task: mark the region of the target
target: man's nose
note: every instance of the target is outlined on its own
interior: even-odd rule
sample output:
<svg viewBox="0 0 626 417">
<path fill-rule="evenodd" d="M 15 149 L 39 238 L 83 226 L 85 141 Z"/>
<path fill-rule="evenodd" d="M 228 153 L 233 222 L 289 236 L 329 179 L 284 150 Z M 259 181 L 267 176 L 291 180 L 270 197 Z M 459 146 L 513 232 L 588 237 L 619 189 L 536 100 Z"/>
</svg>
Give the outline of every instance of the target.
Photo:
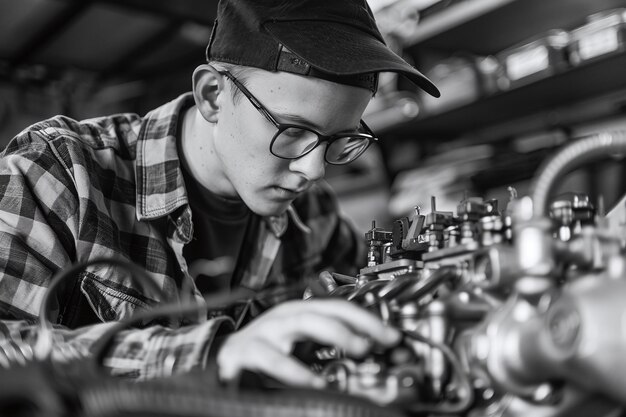
<svg viewBox="0 0 626 417">
<path fill-rule="evenodd" d="M 292 160 L 289 165 L 290 171 L 299 172 L 305 176 L 311 182 L 316 181 L 324 177 L 326 163 L 325 158 L 326 144 L 322 143 L 309 153 L 297 159 Z"/>
</svg>

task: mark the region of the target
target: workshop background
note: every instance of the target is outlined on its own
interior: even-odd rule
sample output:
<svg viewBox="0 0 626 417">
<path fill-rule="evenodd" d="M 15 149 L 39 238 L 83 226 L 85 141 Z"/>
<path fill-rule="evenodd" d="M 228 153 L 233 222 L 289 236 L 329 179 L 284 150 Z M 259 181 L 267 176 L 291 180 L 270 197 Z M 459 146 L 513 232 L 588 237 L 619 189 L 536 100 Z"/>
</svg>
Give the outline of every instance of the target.
<svg viewBox="0 0 626 417">
<path fill-rule="evenodd" d="M 533 173 L 558 147 L 578 137 L 608 130 L 626 130 L 626 0 L 370 0 L 386 42 L 435 82 L 443 94 L 439 100 L 423 94 L 402 78 L 388 73 L 381 77 L 380 90 L 363 117 L 382 140 L 354 165 L 328 168 L 328 179 L 340 197 L 342 207 L 362 231 L 369 229 L 372 220 L 383 226 L 418 207 L 430 212 L 432 195 L 436 197 L 437 210 L 453 210 L 464 196 L 497 198 L 504 207 L 514 191 L 524 196 Z M 190 89 L 190 72 L 203 61 L 218 0 L 0 0 L 0 146 L 4 147 L 14 135 L 31 123 L 60 113 L 79 119 L 120 112 L 144 113 Z M 626 190 L 624 160 L 618 156 L 570 173 L 558 191 L 584 192 L 608 210 Z"/>
</svg>

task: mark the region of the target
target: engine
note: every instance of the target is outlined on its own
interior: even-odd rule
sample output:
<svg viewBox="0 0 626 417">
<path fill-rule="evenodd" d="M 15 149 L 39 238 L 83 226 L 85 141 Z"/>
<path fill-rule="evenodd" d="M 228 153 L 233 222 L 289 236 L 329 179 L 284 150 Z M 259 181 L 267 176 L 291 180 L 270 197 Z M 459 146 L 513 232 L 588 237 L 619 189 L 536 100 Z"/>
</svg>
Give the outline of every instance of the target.
<svg viewBox="0 0 626 417">
<path fill-rule="evenodd" d="M 606 217 L 601 204 L 593 204 L 588 196 L 572 193 L 550 200 L 555 184 L 564 174 L 585 163 L 609 155 L 626 153 L 626 133 L 616 132 L 583 138 L 570 144 L 545 163 L 531 185 L 532 194 L 519 198 L 511 188 L 509 201 L 502 208 L 498 201 L 466 196 L 459 203 L 455 212 L 438 211 L 434 196 L 428 213 L 417 207 L 411 215 L 395 220 L 388 230 L 374 225 L 364 234 L 369 247 L 366 266 L 354 277 L 324 271 L 308 288 L 305 297 L 341 297 L 365 307 L 402 332 L 403 341 L 392 349 L 375 350 L 363 358 L 350 357 L 336 347 L 314 345 L 306 357 L 311 367 L 324 376 L 330 389 L 318 390 L 221 387 L 205 372 L 133 383 L 104 375 L 98 367 L 110 338 L 135 320 L 178 314 L 198 314 L 198 305 L 166 305 L 114 325 L 93 349 L 93 358 L 62 365 L 50 362 L 43 353 L 37 361 L 25 346 L 5 345 L 0 350 L 0 385 L 0 414 L 20 416 L 230 416 L 337 416 L 397 416 L 538 417 L 579 416 L 617 417 L 626 411 L 626 206 Z M 46 343 L 49 320 L 42 314 L 40 340 Z M 65 273 L 69 276 L 85 265 L 78 265 Z M 145 273 L 127 267 L 140 279 Z M 220 298 L 219 307 L 228 301 Z"/>
<path fill-rule="evenodd" d="M 578 165 L 600 156 L 624 152 L 626 136 L 618 133 L 585 138 L 569 146 L 545 164 L 533 183 L 533 195 L 518 198 L 513 188 L 505 208 L 496 201 L 465 196 L 453 212 L 438 211 L 433 196 L 429 213 L 417 207 L 412 215 L 395 220 L 388 230 L 375 225 L 364 235 L 369 246 L 368 263 L 355 278 L 327 272 L 320 275 L 317 296 L 343 297 L 367 308 L 404 333 L 402 344 L 388 352 L 376 352 L 366 358 L 350 358 L 334 348 L 317 350 L 315 366 L 334 389 L 419 415 L 519 416 L 604 416 L 618 412 L 626 402 L 626 261 L 624 254 L 624 228 L 611 223 L 586 195 L 570 193 L 548 203 L 548 197 L 559 177 Z"/>
</svg>

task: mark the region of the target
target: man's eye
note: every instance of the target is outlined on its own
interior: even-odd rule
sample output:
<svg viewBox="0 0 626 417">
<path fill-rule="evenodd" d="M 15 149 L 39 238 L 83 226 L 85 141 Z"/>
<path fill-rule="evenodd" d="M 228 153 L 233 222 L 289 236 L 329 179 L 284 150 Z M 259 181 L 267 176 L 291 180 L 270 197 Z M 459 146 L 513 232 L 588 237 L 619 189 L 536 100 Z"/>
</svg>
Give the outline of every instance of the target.
<svg viewBox="0 0 626 417">
<path fill-rule="evenodd" d="M 287 129 L 281 134 L 288 136 L 292 138 L 300 138 L 306 136 L 309 132 L 310 131 L 300 128 L 295 127 L 291 127 Z"/>
</svg>

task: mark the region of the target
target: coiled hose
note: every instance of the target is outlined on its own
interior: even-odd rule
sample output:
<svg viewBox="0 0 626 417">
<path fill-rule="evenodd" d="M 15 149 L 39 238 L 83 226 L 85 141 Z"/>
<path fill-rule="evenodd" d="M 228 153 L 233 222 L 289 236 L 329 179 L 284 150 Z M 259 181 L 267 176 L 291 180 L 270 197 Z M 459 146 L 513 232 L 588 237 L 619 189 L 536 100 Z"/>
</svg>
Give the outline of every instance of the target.
<svg viewBox="0 0 626 417">
<path fill-rule="evenodd" d="M 582 164 L 613 154 L 621 154 L 626 153 L 626 131 L 615 131 L 611 132 L 605 132 L 578 140 L 566 146 L 541 166 L 531 185 L 533 206 L 533 215 L 537 217 L 547 216 L 550 194 L 559 178 Z"/>
<path fill-rule="evenodd" d="M 396 417 L 404 416 L 399 411 L 379 406 L 362 399 L 328 391 L 290 389 L 280 390 L 235 390 L 211 388 L 205 377 L 199 375 L 194 378 L 189 376 L 173 381 L 172 378 L 135 383 L 118 381 L 110 381 L 82 391 L 81 398 L 83 412 L 90 417 L 139 417 L 143 416 L 178 417 Z"/>
</svg>

